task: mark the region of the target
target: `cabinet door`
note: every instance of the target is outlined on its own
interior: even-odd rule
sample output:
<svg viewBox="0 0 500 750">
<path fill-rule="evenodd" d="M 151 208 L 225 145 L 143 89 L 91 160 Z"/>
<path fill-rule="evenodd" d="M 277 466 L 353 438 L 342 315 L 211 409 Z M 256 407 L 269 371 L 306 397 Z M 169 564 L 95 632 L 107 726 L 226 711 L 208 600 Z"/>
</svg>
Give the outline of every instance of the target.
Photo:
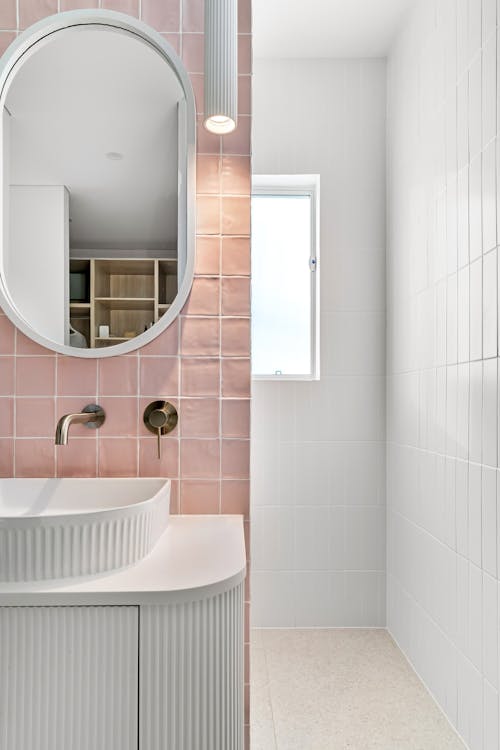
<svg viewBox="0 0 500 750">
<path fill-rule="evenodd" d="M 0 750 L 137 750 L 138 656 L 138 607 L 0 607 Z"/>
</svg>

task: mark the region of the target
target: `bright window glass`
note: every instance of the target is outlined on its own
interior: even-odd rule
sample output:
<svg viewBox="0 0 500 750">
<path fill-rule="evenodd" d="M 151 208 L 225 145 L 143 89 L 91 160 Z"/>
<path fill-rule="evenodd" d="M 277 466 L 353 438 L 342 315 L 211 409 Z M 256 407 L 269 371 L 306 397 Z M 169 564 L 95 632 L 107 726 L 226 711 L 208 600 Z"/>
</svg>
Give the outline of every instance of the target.
<svg viewBox="0 0 500 750">
<path fill-rule="evenodd" d="M 310 378 L 315 376 L 315 321 L 316 257 L 314 243 L 314 195 L 310 193 L 268 191 L 254 193 L 252 200 L 252 372 L 255 377 L 283 378 Z"/>
</svg>

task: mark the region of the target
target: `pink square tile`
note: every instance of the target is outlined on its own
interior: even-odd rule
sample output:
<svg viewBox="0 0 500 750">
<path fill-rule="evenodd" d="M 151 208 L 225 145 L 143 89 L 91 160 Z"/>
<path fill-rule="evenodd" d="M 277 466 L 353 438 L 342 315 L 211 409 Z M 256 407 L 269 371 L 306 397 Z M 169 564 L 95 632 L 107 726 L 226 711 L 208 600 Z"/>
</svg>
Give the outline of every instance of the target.
<svg viewBox="0 0 500 750">
<path fill-rule="evenodd" d="M 6 51 L 9 46 L 15 39 L 17 35 L 15 32 L 6 32 L 0 31 L 0 54 L 2 54 Z"/>
<path fill-rule="evenodd" d="M 27 337 L 18 329 L 16 339 L 16 353 L 19 355 L 48 356 L 53 356 L 53 353 Z"/>
<path fill-rule="evenodd" d="M 220 282 L 219 278 L 214 279 L 202 278 L 195 278 L 187 301 L 182 311 L 183 315 L 220 315 Z"/>
<path fill-rule="evenodd" d="M 222 442 L 222 476 L 226 479 L 249 479 L 250 444 L 248 440 L 224 440 Z"/>
<path fill-rule="evenodd" d="M 250 75 L 240 75 L 238 78 L 238 115 L 250 115 L 252 110 L 251 102 L 252 100 L 252 80 Z"/>
<path fill-rule="evenodd" d="M 242 115 L 238 119 L 237 127 L 233 132 L 223 137 L 223 153 L 226 154 L 247 155 L 251 155 L 250 143 L 251 145 L 251 117 Z"/>
<path fill-rule="evenodd" d="M 108 397 L 104 396 L 99 398 L 99 404 L 104 410 L 106 414 L 106 418 L 104 423 L 99 430 L 99 436 L 130 437 L 136 436 L 138 432 L 138 399 L 124 396 L 120 397 Z"/>
<path fill-rule="evenodd" d="M 140 349 L 140 356 L 151 355 L 177 355 L 179 347 L 179 331 L 178 320 L 176 319 L 158 336 L 150 343 Z"/>
<path fill-rule="evenodd" d="M 182 23 L 183 31 L 188 32 L 204 32 L 204 0 L 182 0 L 183 6 L 183 12 Z"/>
<path fill-rule="evenodd" d="M 54 438 L 56 426 L 55 407 L 55 398 L 16 398 L 16 437 L 50 437 Z"/>
<path fill-rule="evenodd" d="M 179 485 L 180 483 L 178 479 L 173 479 L 175 480 L 171 480 L 170 503 L 170 515 L 179 514 L 180 510 L 180 490 Z"/>
<path fill-rule="evenodd" d="M 103 359 L 99 361 L 99 393 L 108 396 L 115 396 L 136 395 L 138 390 L 138 359 L 136 356 L 126 357 L 114 357 L 107 359 Z"/>
<path fill-rule="evenodd" d="M 251 4 L 251 0 L 239 0 L 238 5 L 238 29 L 239 33 L 251 33 L 252 29 L 252 21 Z"/>
<path fill-rule="evenodd" d="M 207 131 L 203 124 L 203 117 L 198 117 L 197 136 L 197 152 L 200 154 L 219 154 L 221 149 L 221 137 Z"/>
<path fill-rule="evenodd" d="M 241 514 L 248 518 L 250 505 L 250 482 L 247 480 L 225 480 L 221 482 L 221 513 L 230 514 Z"/>
<path fill-rule="evenodd" d="M 180 424 L 182 437 L 219 437 L 220 413 L 219 400 L 206 398 L 202 399 L 194 399 L 184 398 L 182 404 L 180 418 Z"/>
<path fill-rule="evenodd" d="M 97 477 L 97 446 L 98 442 L 96 437 L 84 438 L 80 438 L 72 436 L 66 446 L 58 446 L 56 449 L 56 464 L 58 477 Z"/>
<path fill-rule="evenodd" d="M 58 9 L 57 4 L 58 6 L 57 0 L 19 0 L 19 28 L 24 29 L 36 22 L 48 16 L 56 13 Z"/>
<path fill-rule="evenodd" d="M 217 237 L 197 237 L 196 242 L 196 251 L 195 274 L 218 275 L 220 271 L 220 239 Z"/>
<path fill-rule="evenodd" d="M 250 359 L 224 359 L 222 362 L 222 394 L 224 397 L 245 398 L 250 398 Z"/>
<path fill-rule="evenodd" d="M 125 13 L 132 16 L 137 17 L 139 16 L 139 0 L 101 0 L 101 6 L 102 8 L 119 12 Z"/>
<path fill-rule="evenodd" d="M 0 356 L 0 396 L 13 395 L 15 388 L 15 361 L 14 357 L 10 357 Z"/>
<path fill-rule="evenodd" d="M 59 397 L 56 399 L 55 412 L 56 421 L 66 414 L 81 412 L 83 408 L 89 404 L 89 397 Z M 85 425 L 73 424 L 70 429 L 70 440 L 72 436 L 87 438 L 91 437 L 95 434 L 93 430 L 85 426 Z"/>
<path fill-rule="evenodd" d="M 179 452 L 179 442 L 177 438 L 166 436 L 162 437 L 161 442 L 161 458 L 158 460 L 157 451 L 157 439 L 153 436 L 139 439 L 139 475 L 143 476 L 173 478 L 178 476 Z"/>
<path fill-rule="evenodd" d="M 223 277 L 222 282 L 222 314 L 230 316 L 250 316 L 250 278 Z"/>
<path fill-rule="evenodd" d="M 220 483 L 218 480 L 181 480 L 180 510 L 182 514 L 219 514 L 219 503 Z"/>
<path fill-rule="evenodd" d="M 182 358 L 181 367 L 182 395 L 187 396 L 218 396 L 220 389 L 220 361 L 217 359 L 194 359 Z"/>
<path fill-rule="evenodd" d="M 238 74 L 251 74 L 252 70 L 252 39 L 251 35 L 245 34 L 238 34 Z"/>
<path fill-rule="evenodd" d="M 158 30 L 168 32 L 180 32 L 180 0 L 142 0 L 142 20 Z"/>
<path fill-rule="evenodd" d="M 197 169 L 196 173 L 197 189 L 197 194 L 218 194 L 220 191 L 220 157 L 215 155 L 201 155 L 197 157 Z"/>
<path fill-rule="evenodd" d="M 65 11 L 74 10 L 85 8 L 95 8 L 99 7 L 99 0 L 60 0 L 60 7 L 61 11 Z"/>
<path fill-rule="evenodd" d="M 182 439 L 180 448 L 181 454 L 181 477 L 186 478 L 209 479 L 219 477 L 220 455 L 220 444 L 219 440 L 212 440 Z"/>
<path fill-rule="evenodd" d="M 2 0 L 2 2 L 0 5 L 0 28 L 5 29 L 16 29 L 17 23 L 16 0 Z"/>
<path fill-rule="evenodd" d="M 251 174 L 250 157 L 246 156 L 234 156 L 223 156 L 222 160 L 221 177 L 221 189 L 224 194 L 240 195 L 249 196 L 251 189 Z"/>
<path fill-rule="evenodd" d="M 14 354 L 15 350 L 15 329 L 13 325 L 7 317 L 3 315 L 0 315 L 0 355 Z"/>
<path fill-rule="evenodd" d="M 14 440 L 11 438 L 0 438 L 0 477 L 5 478 L 9 478 L 14 476 Z"/>
<path fill-rule="evenodd" d="M 59 396 L 78 396 L 91 398 L 95 399 L 97 392 L 97 360 L 89 359 L 83 359 L 75 357 L 58 357 L 57 364 L 57 390 Z"/>
<path fill-rule="evenodd" d="M 250 201 L 249 197 L 222 197 L 222 207 L 221 211 L 222 217 L 222 234 L 227 235 L 250 235 Z"/>
<path fill-rule="evenodd" d="M 50 396 L 55 395 L 55 383 L 56 357 L 17 357 L 16 366 L 16 394 L 22 396 Z"/>
<path fill-rule="evenodd" d="M 225 437 L 249 439 L 250 435 L 250 400 L 222 400 L 222 435 Z"/>
<path fill-rule="evenodd" d="M 180 56 L 180 47 L 181 33 L 162 33 L 161 35 L 172 47 L 177 55 Z"/>
<path fill-rule="evenodd" d="M 182 39 L 182 59 L 187 70 L 191 73 L 204 73 L 204 35 L 199 33 L 198 34 L 184 33 Z"/>
<path fill-rule="evenodd" d="M 227 237 L 222 239 L 222 273 L 225 275 L 250 275 L 250 238 Z"/>
<path fill-rule="evenodd" d="M 249 357 L 250 353 L 250 319 L 234 318 L 223 318 L 221 322 L 221 350 L 223 356 L 240 356 Z"/>
<path fill-rule="evenodd" d="M 0 400 L 0 437 L 10 437 L 13 435 L 14 421 L 14 399 L 7 397 L 2 397 Z"/>
<path fill-rule="evenodd" d="M 137 476 L 137 441 L 133 438 L 127 438 L 99 437 L 98 442 L 98 452 L 99 476 L 104 477 L 118 477 Z"/>
<path fill-rule="evenodd" d="M 181 350 L 183 355 L 198 356 L 204 356 L 218 355 L 220 350 L 220 318 L 212 318 L 183 317 L 181 324 Z"/>
<path fill-rule="evenodd" d="M 196 112 L 200 113 L 204 112 L 204 75 L 200 73 L 190 73 L 190 77 L 193 88 L 195 98 Z"/>
<path fill-rule="evenodd" d="M 140 394 L 147 395 L 156 398 L 160 398 L 166 396 L 173 396 L 177 395 L 179 387 L 179 357 L 140 357 Z"/>
<path fill-rule="evenodd" d="M 39 438 L 15 439 L 15 471 L 17 477 L 46 477 L 50 478 L 55 476 L 55 450 L 54 439 Z"/>
<path fill-rule="evenodd" d="M 197 234 L 212 235 L 219 234 L 220 230 L 220 198 L 213 196 L 198 196 L 196 201 L 197 217 Z"/>
</svg>

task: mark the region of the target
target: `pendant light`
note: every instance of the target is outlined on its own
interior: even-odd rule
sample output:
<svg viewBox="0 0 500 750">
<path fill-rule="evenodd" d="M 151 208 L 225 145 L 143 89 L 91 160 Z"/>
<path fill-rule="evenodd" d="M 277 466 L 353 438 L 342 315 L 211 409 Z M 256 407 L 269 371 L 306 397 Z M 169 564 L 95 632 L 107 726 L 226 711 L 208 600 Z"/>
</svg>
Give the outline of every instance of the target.
<svg viewBox="0 0 500 750">
<path fill-rule="evenodd" d="M 205 114 L 204 126 L 209 131 L 218 135 L 228 134 L 236 128 L 237 116 L 238 56 L 237 40 L 238 24 L 237 16 L 238 0 L 205 0 L 205 82 L 204 86 Z"/>
</svg>

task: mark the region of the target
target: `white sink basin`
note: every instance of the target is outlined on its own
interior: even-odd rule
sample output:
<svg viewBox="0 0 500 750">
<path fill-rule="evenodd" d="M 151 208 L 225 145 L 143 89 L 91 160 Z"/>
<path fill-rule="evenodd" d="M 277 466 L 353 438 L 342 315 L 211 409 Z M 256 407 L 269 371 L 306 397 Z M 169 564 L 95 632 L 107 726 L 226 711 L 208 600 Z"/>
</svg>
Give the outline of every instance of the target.
<svg viewBox="0 0 500 750">
<path fill-rule="evenodd" d="M 142 478 L 93 479 L 0 479 L 0 582 L 29 581 L 99 574 L 136 563 L 151 551 L 168 524 L 170 500 L 170 480 Z"/>
</svg>

